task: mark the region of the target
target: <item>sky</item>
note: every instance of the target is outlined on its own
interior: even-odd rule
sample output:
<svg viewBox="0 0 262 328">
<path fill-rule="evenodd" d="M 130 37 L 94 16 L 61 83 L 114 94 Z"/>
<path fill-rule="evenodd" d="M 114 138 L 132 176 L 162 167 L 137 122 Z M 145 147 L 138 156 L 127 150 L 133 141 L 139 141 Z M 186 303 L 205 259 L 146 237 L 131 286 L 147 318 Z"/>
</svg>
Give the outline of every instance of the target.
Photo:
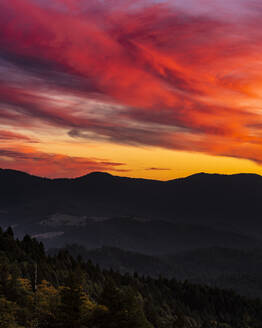
<svg viewBox="0 0 262 328">
<path fill-rule="evenodd" d="M 80 176 L 93 171 L 105 171 L 115 175 L 166 180 L 201 172 L 229 174 L 244 172 L 262 174 L 262 3 L 257 0 L 161 0 L 0 0 L 0 167 L 25 171 L 32 174 L 54 178 Z"/>
</svg>

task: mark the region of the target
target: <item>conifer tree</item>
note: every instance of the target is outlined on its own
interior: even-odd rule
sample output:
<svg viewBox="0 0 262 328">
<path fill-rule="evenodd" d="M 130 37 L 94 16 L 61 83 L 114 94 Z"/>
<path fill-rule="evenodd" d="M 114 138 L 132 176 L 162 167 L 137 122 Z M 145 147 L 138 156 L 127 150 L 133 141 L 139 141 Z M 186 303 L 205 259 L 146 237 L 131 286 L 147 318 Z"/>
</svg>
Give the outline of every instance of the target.
<svg viewBox="0 0 262 328">
<path fill-rule="evenodd" d="M 66 286 L 61 288 L 61 304 L 59 308 L 59 320 L 58 327 L 65 328 L 79 328 L 81 320 L 81 306 L 83 302 L 82 297 L 81 277 L 80 273 L 76 271 L 76 272 L 70 274 L 67 279 Z"/>
</svg>

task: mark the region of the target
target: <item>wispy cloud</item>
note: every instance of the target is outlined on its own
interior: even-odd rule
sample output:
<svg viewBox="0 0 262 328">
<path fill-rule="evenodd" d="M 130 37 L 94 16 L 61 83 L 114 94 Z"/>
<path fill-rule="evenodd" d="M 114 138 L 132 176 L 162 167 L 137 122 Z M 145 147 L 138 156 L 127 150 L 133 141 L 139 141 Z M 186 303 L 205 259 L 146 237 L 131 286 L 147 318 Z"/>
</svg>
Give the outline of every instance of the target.
<svg viewBox="0 0 262 328">
<path fill-rule="evenodd" d="M 26 171 L 39 176 L 47 176 L 55 178 L 63 177 L 67 176 L 72 177 L 80 176 L 92 171 L 107 171 L 109 170 L 115 172 L 129 172 L 125 167 L 125 163 L 121 163 L 113 162 L 103 159 L 76 157 L 47 153 L 39 151 L 33 147 L 23 146 L 14 146 L 12 147 L 0 147 L 0 166 L 4 168 L 18 169 L 24 171 Z"/>
<path fill-rule="evenodd" d="M 166 168 L 154 167 L 149 167 L 151 168 L 146 168 L 146 170 L 151 171 L 167 171 L 172 170 L 170 168 Z"/>
<path fill-rule="evenodd" d="M 0 123 L 30 129 L 54 126 L 76 140 L 92 139 L 137 146 L 154 146 L 178 150 L 195 151 L 210 154 L 250 159 L 262 164 L 261 106 L 262 66 L 260 55 L 262 48 L 262 23 L 258 18 L 262 13 L 262 8 L 258 1 L 233 1 L 229 4 L 223 1 L 206 2 L 184 1 L 131 1 L 127 0 L 87 1 L 56 0 L 52 1 L 12 0 L 2 0 L 0 6 Z M 16 138 L 11 135 L 0 133 L 0 139 Z M 51 155 L 50 162 L 66 161 Z M 223 19 L 222 12 L 226 12 L 232 19 Z M 16 135 L 17 141 L 23 137 Z M 238 22 L 234 19 L 237 12 Z"/>
</svg>

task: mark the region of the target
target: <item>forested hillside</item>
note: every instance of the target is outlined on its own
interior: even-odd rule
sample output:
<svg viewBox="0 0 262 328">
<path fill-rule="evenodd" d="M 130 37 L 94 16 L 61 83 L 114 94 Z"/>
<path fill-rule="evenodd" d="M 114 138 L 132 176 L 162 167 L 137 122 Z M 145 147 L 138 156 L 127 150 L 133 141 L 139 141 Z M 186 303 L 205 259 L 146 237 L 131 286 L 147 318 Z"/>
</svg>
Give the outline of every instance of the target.
<svg viewBox="0 0 262 328">
<path fill-rule="evenodd" d="M 95 264 L 99 264 L 102 268 L 109 269 L 111 268 L 124 274 L 128 272 L 132 274 L 136 272 L 142 275 L 148 275 L 155 278 L 161 275 L 168 278 L 175 278 L 182 281 L 187 280 L 194 283 L 207 285 L 220 288 L 233 289 L 240 294 L 251 298 L 262 297 L 262 249 L 245 250 L 225 248 L 213 248 L 197 249 L 193 251 L 180 252 L 157 256 L 150 256 L 143 254 L 110 247 L 103 247 L 96 249 L 89 250 L 82 246 L 75 244 L 69 244 L 64 247 L 75 259 L 80 254 L 86 261 L 90 260 Z M 53 255 L 58 253 L 60 249 L 49 249 L 48 253 Z"/>
<path fill-rule="evenodd" d="M 0 328 L 30 327 L 51 328 L 136 328 L 152 327 L 159 328 L 229 328 L 262 328 L 262 302 L 258 300 L 249 300 L 236 294 L 232 291 L 221 290 L 201 285 L 193 285 L 187 282 L 181 283 L 173 279 L 169 280 L 160 277 L 156 279 L 127 274 L 123 275 L 111 270 L 103 270 L 89 262 L 84 262 L 80 257 L 73 259 L 67 251 L 61 251 L 56 255 L 51 257 L 46 255 L 42 244 L 26 235 L 21 241 L 14 239 L 13 231 L 9 228 L 4 232 L 0 230 Z"/>
</svg>

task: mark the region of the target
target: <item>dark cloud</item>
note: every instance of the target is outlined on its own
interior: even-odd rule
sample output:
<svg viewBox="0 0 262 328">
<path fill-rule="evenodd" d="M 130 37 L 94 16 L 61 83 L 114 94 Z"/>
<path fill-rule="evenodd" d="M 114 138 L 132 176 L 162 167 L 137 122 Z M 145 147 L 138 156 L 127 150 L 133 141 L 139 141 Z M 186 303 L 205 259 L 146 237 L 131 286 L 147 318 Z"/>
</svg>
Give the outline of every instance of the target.
<svg viewBox="0 0 262 328">
<path fill-rule="evenodd" d="M 172 169 L 168 168 L 163 168 L 153 167 L 149 167 L 151 168 L 147 168 L 144 170 L 153 171 L 169 171 Z"/>
<path fill-rule="evenodd" d="M 260 102 L 260 87 L 262 79 L 258 55 L 262 48 L 261 21 L 252 19 L 258 15 L 253 9 L 240 18 L 239 25 L 232 20 L 226 21 L 215 15 L 194 14 L 178 9 L 169 0 L 158 4 L 147 1 L 87 1 L 58 0 L 43 2 L 24 0 L 1 0 L 0 8 L 0 123 L 27 128 L 44 128 L 48 125 L 67 132 L 72 138 L 91 139 L 138 146 L 156 146 L 172 149 L 201 152 L 213 155 L 223 155 L 254 160 L 260 162 L 262 158 L 260 127 L 262 123 L 261 113 L 246 106 L 255 99 Z"/>
</svg>

